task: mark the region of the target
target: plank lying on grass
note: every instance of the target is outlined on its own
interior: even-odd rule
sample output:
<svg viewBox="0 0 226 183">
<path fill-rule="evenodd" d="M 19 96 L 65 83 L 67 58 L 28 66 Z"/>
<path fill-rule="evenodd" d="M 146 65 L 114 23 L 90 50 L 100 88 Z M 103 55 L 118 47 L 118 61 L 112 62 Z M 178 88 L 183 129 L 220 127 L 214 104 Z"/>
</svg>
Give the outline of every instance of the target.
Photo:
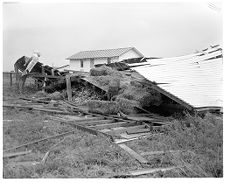
<svg viewBox="0 0 226 183">
<path fill-rule="evenodd" d="M 30 145 L 34 145 L 33 144 L 41 142 L 47 140 L 60 137 L 72 134 L 72 133 L 76 132 L 76 130 L 72 130 L 74 131 L 71 131 L 64 133 L 52 136 L 38 140 L 26 143 L 12 148 L 5 150 L 2 151 L 4 152 L 17 149 L 22 147 L 26 147 Z"/>
<path fill-rule="evenodd" d="M 32 110 L 36 110 L 44 112 L 54 113 L 58 114 L 67 115 L 75 115 L 75 113 L 67 112 L 56 110 L 52 110 L 41 108 L 34 107 L 28 106 L 10 105 L 12 104 L 4 104 L 3 107 L 19 108 L 24 108 Z"/>
<path fill-rule="evenodd" d="M 32 101 L 40 103 L 45 103 L 47 104 L 51 101 L 47 101 L 45 100 L 46 101 L 42 100 L 36 99 L 31 98 L 19 97 L 19 99 L 30 101 Z"/>
<path fill-rule="evenodd" d="M 171 167 L 163 168 L 156 168 L 146 169 L 142 170 L 130 171 L 128 175 L 136 176 L 148 174 L 153 173 L 155 173 L 159 171 L 166 172 L 164 171 L 169 171 L 175 169 L 180 168 L 182 167 L 172 166 Z"/>
<path fill-rule="evenodd" d="M 143 133 L 150 132 L 150 129 L 148 128 L 142 128 L 138 129 L 130 129 L 126 131 L 128 135 L 129 134 L 130 136 L 130 134 L 134 134 Z"/>
<path fill-rule="evenodd" d="M 4 152 L 3 157 L 4 158 L 9 158 L 23 155 L 29 154 L 33 151 L 31 150 L 27 151 L 19 152 L 12 153 L 9 153 L 5 154 Z"/>
<path fill-rule="evenodd" d="M 110 125 L 115 122 L 113 121 L 115 120 L 97 120 L 93 121 L 89 121 L 79 122 L 78 124 L 90 126 L 88 127 L 91 127 L 91 125 L 95 125 L 96 126 L 92 126 L 92 127 L 104 125 Z M 102 128 L 97 128 L 100 129 Z"/>
<path fill-rule="evenodd" d="M 142 152 L 141 155 L 146 156 L 151 155 L 155 155 L 169 153 L 175 154 L 176 153 L 184 152 L 195 153 L 189 150 L 167 150 L 165 151 L 156 151 L 146 152 Z"/>
<path fill-rule="evenodd" d="M 129 122 L 131 123 L 125 122 L 114 122 L 116 123 L 104 124 L 92 126 L 90 126 L 90 128 L 94 128 L 99 130 L 108 128 L 123 127 L 132 126 L 136 125 L 136 122 Z"/>
<path fill-rule="evenodd" d="M 123 138 L 129 139 L 132 138 L 140 137 L 148 135 L 151 135 L 150 132 L 148 133 L 144 133 L 134 134 L 128 135 L 127 133 L 123 133 L 119 135 Z"/>
<path fill-rule="evenodd" d="M 139 122 L 135 122 L 136 124 L 136 126 L 121 127 L 116 128 L 112 128 L 112 131 L 108 133 L 117 134 L 125 133 L 127 130 L 132 129 L 138 129 L 145 128 L 146 125 L 141 125 L 141 123 Z"/>
<path fill-rule="evenodd" d="M 148 163 L 148 161 L 136 152 L 124 144 L 118 144 L 118 146 L 125 150 L 125 151 L 137 160 L 141 163 Z"/>
<path fill-rule="evenodd" d="M 138 138 L 132 138 L 130 139 L 116 139 L 115 138 L 114 143 L 119 144 L 128 142 L 136 140 L 138 140 Z"/>
<path fill-rule="evenodd" d="M 58 122 L 66 124 L 73 126 L 79 130 L 85 131 L 97 136 L 99 134 L 101 134 L 107 137 L 112 141 L 114 140 L 112 136 L 103 132 L 87 127 L 74 123 L 65 121 L 61 120 L 63 121 L 56 120 L 56 122 Z"/>
</svg>

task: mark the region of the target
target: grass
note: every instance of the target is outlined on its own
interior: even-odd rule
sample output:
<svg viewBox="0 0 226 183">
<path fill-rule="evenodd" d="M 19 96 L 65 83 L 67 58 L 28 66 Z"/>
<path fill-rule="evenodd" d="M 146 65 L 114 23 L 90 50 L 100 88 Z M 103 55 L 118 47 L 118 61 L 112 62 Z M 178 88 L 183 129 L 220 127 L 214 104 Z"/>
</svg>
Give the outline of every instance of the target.
<svg viewBox="0 0 226 183">
<path fill-rule="evenodd" d="M 185 150 L 184 152 L 178 153 L 174 155 L 171 153 L 167 153 L 164 155 L 152 156 L 146 157 L 151 161 L 154 166 L 163 166 L 173 165 L 182 166 L 186 165 L 186 173 L 181 174 L 180 176 L 193 177 L 223 177 L 223 122 L 222 118 L 212 114 L 207 113 L 204 118 L 194 115 L 186 114 L 185 118 L 172 121 L 172 125 L 164 129 L 164 134 L 153 138 L 140 141 L 133 142 L 127 143 L 138 152 L 152 151 L 173 150 Z M 174 174 L 164 174 L 165 177 L 174 177 Z"/>
<path fill-rule="evenodd" d="M 146 168 L 153 168 L 175 166 L 186 166 L 186 168 L 140 176 L 143 177 L 223 177 L 223 120 L 221 116 L 208 113 L 202 118 L 197 115 L 191 115 L 187 113 L 183 118 L 181 117 L 173 120 L 171 125 L 163 129 L 163 134 L 158 134 L 148 138 L 125 143 L 131 148 L 140 154 L 142 152 L 176 150 L 186 150 L 177 154 L 167 153 L 161 155 L 145 156 L 145 158 L 149 160 L 150 164 L 142 167 L 141 164 L 131 157 L 123 150 L 109 141 L 105 137 L 92 135 L 78 130 L 73 134 L 66 137 L 49 155 L 45 164 L 40 164 L 34 165 L 30 162 L 40 162 L 48 150 L 55 144 L 64 138 L 53 139 L 30 146 L 26 150 L 32 150 L 32 153 L 27 155 L 9 159 L 3 159 L 3 178 L 90 178 L 111 177 L 115 175 L 120 175 L 128 173 L 128 171 Z M 3 145 L 4 150 L 24 143 L 73 130 L 71 126 L 56 123 L 51 120 L 51 115 L 36 111 L 32 111 L 21 109 L 13 109 L 3 108 L 3 115 Z M 13 97 L 18 97 L 18 93 L 13 88 L 7 88 L 4 84 L 3 101 Z M 36 92 L 27 88 L 26 96 L 31 96 Z M 24 151 L 26 148 L 22 148 L 17 151 Z"/>
</svg>

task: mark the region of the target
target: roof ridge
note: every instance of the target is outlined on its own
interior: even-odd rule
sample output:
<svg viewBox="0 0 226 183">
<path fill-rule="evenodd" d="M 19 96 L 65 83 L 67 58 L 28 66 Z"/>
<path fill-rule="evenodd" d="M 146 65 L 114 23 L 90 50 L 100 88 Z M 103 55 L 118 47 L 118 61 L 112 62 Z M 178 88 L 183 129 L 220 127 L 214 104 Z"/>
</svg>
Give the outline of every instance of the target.
<svg viewBox="0 0 226 183">
<path fill-rule="evenodd" d="M 112 50 L 123 49 L 127 49 L 125 48 L 130 49 L 128 48 L 132 49 L 135 47 L 121 47 L 119 48 L 115 48 L 103 49 L 93 50 L 79 51 L 78 53 L 82 52 L 86 52 L 97 51 L 101 51 Z"/>
</svg>

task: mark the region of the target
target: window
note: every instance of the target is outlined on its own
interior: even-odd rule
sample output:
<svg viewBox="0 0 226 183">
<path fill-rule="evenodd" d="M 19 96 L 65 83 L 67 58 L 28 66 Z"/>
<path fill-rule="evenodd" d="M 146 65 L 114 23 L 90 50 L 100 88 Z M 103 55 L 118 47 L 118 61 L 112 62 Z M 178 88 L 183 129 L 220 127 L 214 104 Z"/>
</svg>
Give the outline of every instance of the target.
<svg viewBox="0 0 226 183">
<path fill-rule="evenodd" d="M 94 58 L 90 59 L 90 68 L 94 68 L 94 59 L 92 59 Z"/>
<path fill-rule="evenodd" d="M 80 67 L 83 68 L 83 60 L 80 60 Z"/>
<path fill-rule="evenodd" d="M 111 58 L 107 58 L 107 64 L 110 64 L 111 62 Z"/>
</svg>

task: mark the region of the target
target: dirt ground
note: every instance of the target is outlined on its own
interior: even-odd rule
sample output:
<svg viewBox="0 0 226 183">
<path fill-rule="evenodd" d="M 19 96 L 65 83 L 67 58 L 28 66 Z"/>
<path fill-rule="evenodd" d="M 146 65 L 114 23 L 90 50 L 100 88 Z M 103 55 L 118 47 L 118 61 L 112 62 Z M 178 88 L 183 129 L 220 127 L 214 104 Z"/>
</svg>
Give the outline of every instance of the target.
<svg viewBox="0 0 226 183">
<path fill-rule="evenodd" d="M 3 151 L 10 148 L 26 143 L 68 131 L 75 130 L 73 134 L 58 138 L 44 141 L 27 147 L 18 149 L 17 151 L 33 150 L 30 154 L 25 155 L 12 158 L 3 158 L 3 178 L 95 178 L 122 177 L 130 171 L 146 168 L 155 168 L 175 166 L 183 167 L 164 172 L 159 171 L 155 173 L 139 176 L 140 177 L 223 177 L 223 137 L 223 122 L 222 118 L 208 113 L 204 119 L 188 115 L 186 119 L 172 121 L 173 125 L 161 134 L 148 138 L 125 143 L 138 153 L 144 152 L 174 150 L 186 150 L 185 152 L 177 154 L 167 153 L 155 156 L 151 156 L 145 157 L 150 163 L 146 165 L 141 164 L 119 147 L 111 142 L 105 137 L 92 135 L 83 131 L 77 130 L 70 126 L 57 123 L 50 119 L 55 115 L 37 111 L 22 109 L 13 109 L 3 107 Z M 36 92 L 32 85 L 26 86 L 24 94 L 19 94 L 14 85 L 10 87 L 8 82 L 4 79 L 3 88 L 3 102 L 19 101 L 18 97 L 21 96 L 31 97 Z M 40 163 L 43 159 L 47 151 L 57 143 L 59 143 L 49 154 L 44 164 Z M 188 122 L 192 124 L 189 129 L 185 125 Z"/>
</svg>

